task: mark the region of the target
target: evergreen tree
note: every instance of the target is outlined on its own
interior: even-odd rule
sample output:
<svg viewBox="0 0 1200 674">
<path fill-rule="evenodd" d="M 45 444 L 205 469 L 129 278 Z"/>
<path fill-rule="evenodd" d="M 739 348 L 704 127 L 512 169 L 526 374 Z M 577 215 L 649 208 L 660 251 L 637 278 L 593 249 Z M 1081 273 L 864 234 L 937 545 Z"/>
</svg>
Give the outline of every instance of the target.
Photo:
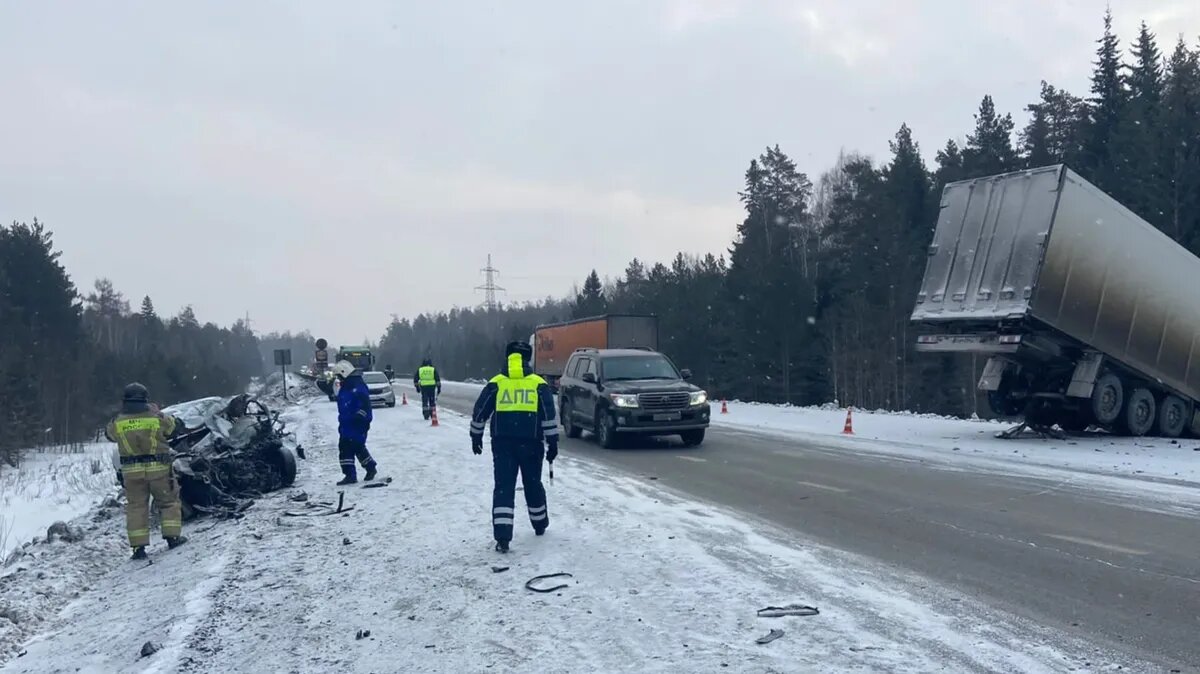
<svg viewBox="0 0 1200 674">
<path fill-rule="evenodd" d="M 1189 50 L 1181 37 L 1167 61 L 1161 116 L 1164 214 L 1161 225 L 1166 233 L 1189 248 L 1194 253 L 1200 254 L 1200 54 Z"/>
<path fill-rule="evenodd" d="M 1086 138 L 1080 170 L 1096 185 L 1121 200 L 1126 191 L 1121 183 L 1123 174 L 1113 154 L 1122 119 L 1127 103 L 1127 96 L 1121 73 L 1119 42 L 1112 30 L 1112 16 L 1110 8 L 1104 15 L 1104 33 L 1098 42 L 1097 59 L 1091 79 L 1092 96 L 1089 100 L 1089 117 L 1087 123 Z"/>
<path fill-rule="evenodd" d="M 1027 106 L 1027 110 L 1031 115 L 1030 120 L 1021 133 L 1021 154 L 1025 168 L 1034 168 L 1054 164 L 1055 160 L 1051 145 L 1051 128 L 1047 113 L 1043 104 L 1039 103 L 1034 103 Z"/>
<path fill-rule="evenodd" d="M 937 191 L 940 192 L 942 187 L 949 183 L 963 180 L 966 176 L 963 157 L 958 145 L 954 140 L 948 140 L 945 147 L 936 153 L 936 160 L 938 167 L 935 172 L 935 181 L 937 185 Z"/>
<path fill-rule="evenodd" d="M 984 96 L 980 104 L 979 110 L 975 117 L 976 123 L 973 133 L 968 135 L 962 161 L 966 177 L 976 177 L 997 174 L 1015 170 L 1018 165 L 1017 156 L 1012 144 L 1012 137 L 1014 125 L 1011 115 L 998 116 L 991 96 Z"/>
<path fill-rule="evenodd" d="M 607 302 L 604 295 L 602 283 L 594 268 L 585 280 L 582 291 L 576 298 L 575 305 L 572 311 L 573 318 L 582 318 L 601 315 L 607 312 Z"/>
<path fill-rule="evenodd" d="M 1123 176 L 1123 203 L 1156 226 L 1163 228 L 1167 209 L 1167 190 L 1164 183 L 1163 136 L 1160 117 L 1164 86 L 1161 56 L 1154 36 L 1143 21 L 1132 54 L 1134 61 L 1127 78 L 1128 85 L 1127 102 L 1114 143 L 1114 159 L 1119 175 Z"/>
<path fill-rule="evenodd" d="M 148 295 L 143 297 L 139 314 L 142 320 L 148 323 L 160 320 L 159 319 L 151 299 Z"/>
</svg>

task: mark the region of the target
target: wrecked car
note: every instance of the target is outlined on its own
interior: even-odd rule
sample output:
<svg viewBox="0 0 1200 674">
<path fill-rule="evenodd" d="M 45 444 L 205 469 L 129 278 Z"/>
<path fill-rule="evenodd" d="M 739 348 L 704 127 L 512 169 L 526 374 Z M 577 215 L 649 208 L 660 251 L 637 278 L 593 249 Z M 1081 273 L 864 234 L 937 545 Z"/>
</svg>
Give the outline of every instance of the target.
<svg viewBox="0 0 1200 674">
<path fill-rule="evenodd" d="M 174 473 L 179 484 L 184 519 L 191 519 L 200 513 L 223 517 L 235 517 L 251 505 L 255 497 L 293 484 L 296 476 L 296 455 L 304 456 L 299 445 L 293 450 L 291 440 L 279 415 L 254 396 L 244 394 L 228 398 L 212 397 L 195 400 L 164 408 L 161 413 L 176 418 L 176 429 L 170 440 Z M 119 449 L 113 448 L 113 461 L 120 481 Z"/>
</svg>

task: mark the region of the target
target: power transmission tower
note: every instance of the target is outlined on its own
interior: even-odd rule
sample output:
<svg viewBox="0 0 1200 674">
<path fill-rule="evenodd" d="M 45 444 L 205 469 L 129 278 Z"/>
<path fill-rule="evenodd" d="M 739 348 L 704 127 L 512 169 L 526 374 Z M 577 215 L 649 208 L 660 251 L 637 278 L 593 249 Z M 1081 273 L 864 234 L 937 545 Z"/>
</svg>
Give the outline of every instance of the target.
<svg viewBox="0 0 1200 674">
<path fill-rule="evenodd" d="M 505 291 L 506 289 L 496 285 L 495 278 L 500 272 L 492 266 L 491 254 L 487 258 L 487 266 L 481 270 L 485 275 L 485 281 L 484 285 L 475 287 L 475 290 L 483 290 L 485 293 L 484 306 L 489 313 L 493 312 L 498 308 L 496 300 L 496 291 Z"/>
</svg>

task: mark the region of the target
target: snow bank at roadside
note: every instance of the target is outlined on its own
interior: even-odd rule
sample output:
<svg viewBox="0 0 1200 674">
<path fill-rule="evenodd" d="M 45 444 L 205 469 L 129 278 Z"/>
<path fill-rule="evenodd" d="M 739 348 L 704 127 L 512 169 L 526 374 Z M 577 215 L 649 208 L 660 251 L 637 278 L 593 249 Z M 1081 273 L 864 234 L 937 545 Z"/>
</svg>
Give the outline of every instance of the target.
<svg viewBox="0 0 1200 674">
<path fill-rule="evenodd" d="M 1083 471 L 1112 476 L 1147 478 L 1200 485 L 1200 441 L 1145 438 L 1121 438 L 1102 433 L 1093 433 L 1064 440 L 1031 437 L 1009 440 L 996 438 L 995 433 L 1009 428 L 1013 424 L 891 412 L 853 412 L 854 436 L 842 435 L 846 409 L 827 407 L 797 407 L 733 401 L 728 404 L 729 414 L 714 414 L 713 426 L 786 434 L 790 437 L 819 436 L 825 444 L 892 454 L 946 461 L 976 461 L 984 459 L 1022 465 L 1032 468 L 1053 468 Z"/>
<path fill-rule="evenodd" d="M 26 453 L 19 468 L 0 466 L 0 564 L 15 549 L 27 543 L 35 537 L 44 537 L 49 526 L 57 521 L 68 521 L 87 512 L 102 498 L 116 491 L 115 474 L 109 454 L 111 445 L 107 443 L 93 443 L 70 450 L 31 451 Z"/>
<path fill-rule="evenodd" d="M 266 496 L 238 522 L 204 522 L 188 527 L 189 545 L 169 553 L 155 537 L 151 565 L 123 563 L 100 579 L 53 623 L 53 630 L 27 644 L 28 655 L 8 663 L 3 672 L 187 671 L 191 672 L 564 671 L 1062 671 L 1083 666 L 1084 647 L 1060 635 L 978 606 L 970 599 L 848 554 L 828 550 L 663 491 L 655 482 L 614 473 L 585 460 L 565 456 L 556 463 L 556 480 L 548 485 L 552 526 L 546 537 L 534 537 L 524 517 L 518 517 L 513 553 L 504 557 L 490 550 L 491 460 L 470 454 L 464 417 L 446 411 L 440 428 L 431 428 L 412 406 L 377 412 L 370 448 L 393 483 L 378 489 L 345 488 L 349 514 L 288 516 L 313 511 L 283 492 Z M 297 488 L 307 490 L 307 503 L 337 502 L 335 412 L 324 400 L 287 412 L 309 452 Z M 793 602 L 816 605 L 821 615 L 770 619 L 755 616 L 756 609 Z M 529 578 L 557 571 L 574 574 L 557 593 L 538 594 L 524 588 Z M 763 647 L 753 642 L 773 628 L 785 636 Z M 146 659 L 138 655 L 145 640 L 164 646 Z"/>
</svg>

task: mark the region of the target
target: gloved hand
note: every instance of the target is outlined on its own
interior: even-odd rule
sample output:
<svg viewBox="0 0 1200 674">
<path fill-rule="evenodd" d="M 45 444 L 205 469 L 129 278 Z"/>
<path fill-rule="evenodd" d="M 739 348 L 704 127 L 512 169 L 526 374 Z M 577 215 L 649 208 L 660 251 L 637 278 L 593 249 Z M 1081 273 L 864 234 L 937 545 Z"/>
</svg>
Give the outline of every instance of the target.
<svg viewBox="0 0 1200 674">
<path fill-rule="evenodd" d="M 483 437 L 481 436 L 471 435 L 472 445 L 472 450 L 474 454 L 478 455 L 482 454 L 483 444 Z"/>
<path fill-rule="evenodd" d="M 553 439 L 548 441 L 548 448 L 546 454 L 547 461 L 552 463 L 557 458 L 558 452 L 558 441 Z"/>
</svg>

